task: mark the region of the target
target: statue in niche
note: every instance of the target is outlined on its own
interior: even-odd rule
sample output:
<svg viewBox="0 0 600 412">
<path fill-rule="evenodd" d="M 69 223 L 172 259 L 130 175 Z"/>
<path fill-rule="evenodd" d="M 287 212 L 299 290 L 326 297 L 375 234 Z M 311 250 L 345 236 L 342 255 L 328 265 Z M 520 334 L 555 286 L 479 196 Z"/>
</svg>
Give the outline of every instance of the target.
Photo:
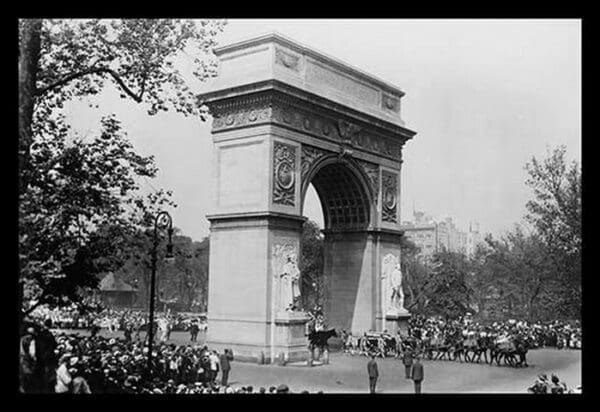
<svg viewBox="0 0 600 412">
<path fill-rule="evenodd" d="M 281 300 L 283 308 L 287 311 L 293 311 L 297 310 L 297 303 L 300 297 L 300 290 L 299 286 L 300 272 L 297 265 L 295 253 L 292 253 L 287 256 L 287 261 L 284 265 L 280 276 L 281 282 Z"/>
<path fill-rule="evenodd" d="M 400 310 L 404 310 L 404 296 L 402 288 L 402 274 L 399 263 L 397 263 L 392 271 L 390 276 L 390 280 L 392 292 L 390 305 L 395 309 Z"/>
<path fill-rule="evenodd" d="M 404 296 L 402 288 L 402 275 L 399 258 L 392 254 L 388 254 L 383 258 L 382 267 L 382 297 L 386 314 L 397 314 L 398 312 L 405 311 L 404 306 Z"/>
<path fill-rule="evenodd" d="M 295 248 L 290 245 L 277 245 L 274 250 L 274 265 L 275 287 L 276 294 L 275 298 L 276 306 L 280 311 L 285 311 L 289 312 L 300 311 L 300 272 L 297 262 L 297 254 Z"/>
</svg>

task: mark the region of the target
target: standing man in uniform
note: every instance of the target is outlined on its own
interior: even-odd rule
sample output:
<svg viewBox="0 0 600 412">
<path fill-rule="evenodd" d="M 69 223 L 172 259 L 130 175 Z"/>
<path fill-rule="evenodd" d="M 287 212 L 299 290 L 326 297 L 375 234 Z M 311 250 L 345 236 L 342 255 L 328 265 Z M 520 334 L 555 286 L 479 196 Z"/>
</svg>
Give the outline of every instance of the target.
<svg viewBox="0 0 600 412">
<path fill-rule="evenodd" d="M 225 349 L 223 354 L 220 355 L 220 361 L 222 374 L 221 385 L 225 388 L 228 384 L 228 378 L 231 367 L 230 363 L 233 359 L 233 353 L 230 349 Z"/>
<path fill-rule="evenodd" d="M 411 379 L 411 368 L 413 364 L 413 353 L 411 348 L 407 346 L 403 354 L 403 363 L 405 367 L 405 378 L 407 379 Z"/>
<path fill-rule="evenodd" d="M 420 395 L 421 391 L 421 384 L 424 378 L 424 371 L 423 366 L 420 362 L 418 355 L 416 358 L 415 356 L 415 362 L 412 366 L 412 372 L 411 376 L 414 383 L 415 393 Z"/>
<path fill-rule="evenodd" d="M 368 363 L 367 366 L 369 378 L 369 381 L 370 393 L 375 393 L 376 391 L 376 384 L 378 377 L 378 369 L 377 364 L 375 360 L 375 355 L 371 353 L 371 359 Z"/>
</svg>

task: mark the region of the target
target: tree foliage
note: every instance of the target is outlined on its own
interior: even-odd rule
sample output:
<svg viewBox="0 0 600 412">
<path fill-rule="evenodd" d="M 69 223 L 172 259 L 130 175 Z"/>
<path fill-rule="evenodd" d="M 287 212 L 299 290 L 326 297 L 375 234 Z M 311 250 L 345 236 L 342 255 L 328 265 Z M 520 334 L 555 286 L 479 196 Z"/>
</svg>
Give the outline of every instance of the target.
<svg viewBox="0 0 600 412">
<path fill-rule="evenodd" d="M 543 319 L 579 319 L 581 307 L 581 171 L 577 162 L 567 163 L 565 146 L 559 146 L 540 161 L 534 157 L 524 166 L 528 174 L 526 183 L 533 191 L 533 197 L 526 205 L 528 213 L 525 217 L 532 230 L 527 233 L 520 225 L 500 239 L 486 238 L 486 245 L 478 250 L 473 261 L 475 276 L 472 285 L 481 314 L 491 318 L 523 318 L 532 320 Z"/>
<path fill-rule="evenodd" d="M 558 146 L 540 162 L 534 157 L 526 166 L 528 177 L 526 183 L 533 191 L 533 199 L 526 204 L 528 212 L 526 219 L 532 224 L 543 243 L 547 258 L 554 266 L 554 279 L 557 284 L 560 299 L 556 302 L 561 308 L 563 316 L 579 317 L 581 308 L 581 272 L 582 224 L 581 169 L 578 162 L 574 161 L 569 164 L 566 159 L 566 150 L 565 146 Z"/>
<path fill-rule="evenodd" d="M 96 95 L 109 85 L 116 87 L 122 97 L 142 104 L 151 115 L 170 110 L 204 119 L 205 111 L 198 102 L 180 68 L 180 60 L 188 57 L 195 80 L 202 81 L 216 74 L 212 50 L 216 44 L 216 35 L 223 29 L 225 22 L 216 20 L 146 19 L 21 19 L 19 23 L 19 258 L 22 301 L 38 303 L 66 303 L 79 300 L 79 289 L 98 285 L 95 274 L 118 267 L 129 258 L 122 252 L 133 237 L 151 226 L 153 217 L 160 208 L 172 205 L 169 192 L 159 190 L 143 196 L 138 185 L 140 179 L 153 178 L 158 170 L 153 157 L 137 155 L 114 115 L 104 117 L 100 129 L 91 140 L 83 139 L 71 132 L 60 112 L 66 102 L 72 99 Z"/>
<path fill-rule="evenodd" d="M 426 300 L 424 306 L 424 313 L 428 315 L 438 315 L 443 316 L 448 319 L 455 319 L 464 315 L 472 309 L 470 308 L 472 292 L 468 279 L 471 274 L 470 263 L 464 254 L 444 251 L 434 253 L 431 264 L 431 268 L 427 275 L 426 284 L 424 287 Z"/>
<path fill-rule="evenodd" d="M 490 236 L 486 240 L 487 247 L 479 249 L 474 260 L 474 265 L 477 269 L 477 277 L 474 282 L 474 289 L 478 290 L 478 304 L 480 312 L 484 312 L 493 318 L 504 318 L 508 317 L 534 320 L 542 318 L 547 314 L 552 314 L 541 306 L 544 295 L 556 285 L 552 278 L 553 270 L 547 257 L 540 237 L 535 234 L 525 234 L 521 227 L 517 226 L 514 230 L 501 239 L 497 240 Z"/>
<path fill-rule="evenodd" d="M 174 302 L 177 309 L 187 311 L 206 311 L 208 298 L 208 272 L 209 238 L 204 238 L 201 242 L 197 242 L 186 236 L 181 236 L 176 228 L 172 241 L 175 259 L 172 263 L 165 262 L 166 238 L 163 233 L 160 239 L 157 251 L 157 278 L 158 302 Z M 138 287 L 137 305 L 146 308 L 149 303 L 151 264 L 150 251 L 152 247 L 153 235 L 152 231 L 137 233 L 126 246 L 128 253 L 128 259 L 117 273 L 120 278 L 130 284 Z"/>
<path fill-rule="evenodd" d="M 96 273 L 114 269 L 123 263 L 122 247 L 132 231 L 148 226 L 158 209 L 172 204 L 169 192 L 160 191 L 143 196 L 136 180 L 140 177 L 154 177 L 157 171 L 153 156 L 144 157 L 137 154 L 117 120 L 110 116 L 102 120 L 102 130 L 90 142 L 69 134 L 69 128 L 56 121 L 57 129 L 48 134 L 38 134 L 31 150 L 29 188 L 22 196 L 19 205 L 19 244 L 20 276 L 26 287 L 26 299 L 38 304 L 45 303 L 59 304 L 77 300 L 80 287 L 97 287 Z"/>
<path fill-rule="evenodd" d="M 316 306 L 322 307 L 325 293 L 323 280 L 324 250 L 324 241 L 319 226 L 313 221 L 307 220 L 303 226 L 301 241 L 301 257 L 299 267 L 301 274 L 301 291 L 302 303 L 305 309 L 311 309 Z"/>
</svg>

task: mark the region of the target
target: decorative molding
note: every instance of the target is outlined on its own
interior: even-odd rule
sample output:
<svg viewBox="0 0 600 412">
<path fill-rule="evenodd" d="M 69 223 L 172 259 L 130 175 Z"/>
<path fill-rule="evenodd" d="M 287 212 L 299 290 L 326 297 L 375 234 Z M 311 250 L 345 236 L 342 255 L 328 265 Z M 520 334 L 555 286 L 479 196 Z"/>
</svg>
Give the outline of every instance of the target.
<svg viewBox="0 0 600 412">
<path fill-rule="evenodd" d="M 277 124 L 332 142 L 345 145 L 355 150 L 359 150 L 401 162 L 401 150 L 404 142 L 403 138 L 396 140 L 372 131 L 368 128 L 339 118 L 333 118 L 307 110 L 292 98 L 282 94 L 274 93 L 256 93 L 258 94 L 212 103 L 210 107 L 213 118 L 213 132 L 270 123 Z"/>
<path fill-rule="evenodd" d="M 382 221 L 386 222 L 397 223 L 397 207 L 398 198 L 397 200 L 398 186 L 398 176 L 394 173 L 384 170 L 382 172 Z"/>
<path fill-rule="evenodd" d="M 294 71 L 299 72 L 299 65 L 300 57 L 286 52 L 279 48 L 276 48 L 275 57 L 275 63 L 283 66 Z"/>
<path fill-rule="evenodd" d="M 379 173 L 380 169 L 378 165 L 373 163 L 372 163 L 358 159 L 357 158 L 357 162 L 363 170 L 368 177 L 372 190 L 373 195 L 374 193 L 374 201 L 376 205 L 378 203 L 379 191 Z"/>
<path fill-rule="evenodd" d="M 286 144 L 278 142 L 274 142 L 273 173 L 273 203 L 289 206 L 295 206 L 296 169 L 296 147 Z"/>
<path fill-rule="evenodd" d="M 306 145 L 302 145 L 301 158 L 301 181 L 305 182 L 307 176 L 311 168 L 315 163 L 319 159 L 325 156 L 330 153 L 322 149 L 311 146 Z"/>
</svg>

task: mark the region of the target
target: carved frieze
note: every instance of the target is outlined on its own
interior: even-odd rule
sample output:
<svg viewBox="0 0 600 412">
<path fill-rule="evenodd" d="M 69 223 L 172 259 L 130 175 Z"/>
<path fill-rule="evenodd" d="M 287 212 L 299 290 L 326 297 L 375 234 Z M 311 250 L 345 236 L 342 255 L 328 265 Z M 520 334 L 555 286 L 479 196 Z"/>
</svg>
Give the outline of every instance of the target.
<svg viewBox="0 0 600 412">
<path fill-rule="evenodd" d="M 357 124 L 341 119 L 336 119 L 307 110 L 291 103 L 290 98 L 266 93 L 262 95 L 237 99 L 233 102 L 211 104 L 211 113 L 214 119 L 213 124 L 213 131 L 219 131 L 268 123 L 274 123 L 333 142 L 340 143 L 350 147 L 400 161 L 401 157 L 402 140 L 396 140 L 380 135 Z"/>
<path fill-rule="evenodd" d="M 338 120 L 338 128 L 339 134 L 342 140 L 346 142 L 356 142 L 359 138 L 359 133 L 361 132 L 361 128 L 356 125 L 343 120 Z"/>
<path fill-rule="evenodd" d="M 325 156 L 328 152 L 322 149 L 317 148 L 312 146 L 304 145 L 303 144 L 301 154 L 301 178 L 302 182 L 304 182 L 312 166 L 319 159 Z"/>
<path fill-rule="evenodd" d="M 397 210 L 398 178 L 397 174 L 384 170 L 382 172 L 382 221 L 386 222 L 397 223 Z"/>
<path fill-rule="evenodd" d="M 357 162 L 361 167 L 367 176 L 368 176 L 370 185 L 372 189 L 372 193 L 374 194 L 374 199 L 376 204 L 378 202 L 379 188 L 379 166 L 376 164 L 368 162 L 361 160 L 357 160 Z"/>
<path fill-rule="evenodd" d="M 296 148 L 290 145 L 278 142 L 274 142 L 273 173 L 273 203 L 291 206 L 295 206 L 296 168 Z"/>
</svg>

